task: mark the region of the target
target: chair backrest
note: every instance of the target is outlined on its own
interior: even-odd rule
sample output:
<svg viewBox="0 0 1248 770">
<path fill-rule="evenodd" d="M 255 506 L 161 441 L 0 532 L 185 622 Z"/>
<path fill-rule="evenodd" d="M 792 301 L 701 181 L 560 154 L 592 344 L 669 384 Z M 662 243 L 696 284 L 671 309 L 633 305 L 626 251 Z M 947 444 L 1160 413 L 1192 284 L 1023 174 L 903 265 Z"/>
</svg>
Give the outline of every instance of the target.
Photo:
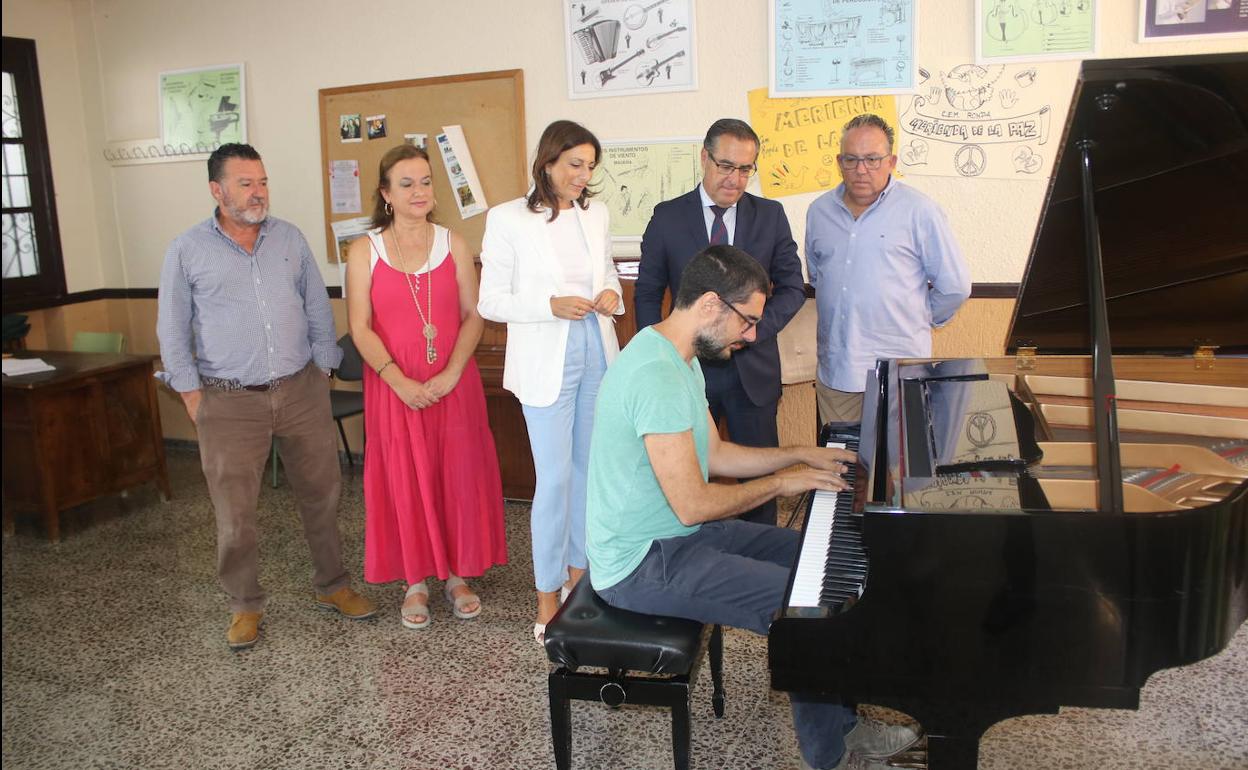
<svg viewBox="0 0 1248 770">
<path fill-rule="evenodd" d="M 342 361 L 337 370 L 337 378 L 344 381 L 361 381 L 363 374 L 363 363 L 361 355 L 352 340 L 350 334 L 345 334 L 337 341 L 344 353 Z"/>
<path fill-rule="evenodd" d="M 81 331 L 75 333 L 72 345 L 73 351 L 80 352 L 103 353 L 124 353 L 125 341 L 124 334 L 117 332 L 87 332 Z"/>
</svg>

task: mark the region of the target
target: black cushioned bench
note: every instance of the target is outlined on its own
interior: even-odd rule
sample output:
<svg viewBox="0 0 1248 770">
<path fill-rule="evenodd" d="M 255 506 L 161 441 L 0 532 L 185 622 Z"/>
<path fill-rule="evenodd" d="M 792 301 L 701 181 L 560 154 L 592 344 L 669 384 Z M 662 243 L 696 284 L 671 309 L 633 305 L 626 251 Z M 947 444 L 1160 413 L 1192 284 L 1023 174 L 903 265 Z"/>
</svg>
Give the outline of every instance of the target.
<svg viewBox="0 0 1248 770">
<path fill-rule="evenodd" d="M 578 583 L 558 613 L 547 626 L 544 644 L 549 659 L 559 667 L 549 675 L 549 697 L 553 746 L 558 770 L 571 770 L 571 700 L 599 700 L 614 709 L 626 703 L 670 707 L 672 714 L 672 743 L 676 770 L 688 770 L 690 757 L 690 705 L 692 688 L 704 648 L 709 654 L 713 687 L 712 704 L 715 715 L 722 718 L 724 707 L 722 676 L 722 631 L 718 625 L 711 627 L 691 620 L 641 614 L 613 608 L 596 595 L 586 574 Z M 587 667 L 606 669 L 605 673 L 579 671 Z"/>
</svg>

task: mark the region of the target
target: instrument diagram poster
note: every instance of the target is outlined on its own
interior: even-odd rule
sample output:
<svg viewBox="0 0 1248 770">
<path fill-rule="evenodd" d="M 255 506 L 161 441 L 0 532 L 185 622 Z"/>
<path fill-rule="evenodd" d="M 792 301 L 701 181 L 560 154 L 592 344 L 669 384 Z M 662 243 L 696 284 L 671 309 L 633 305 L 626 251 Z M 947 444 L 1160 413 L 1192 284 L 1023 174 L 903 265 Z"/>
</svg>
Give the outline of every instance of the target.
<svg viewBox="0 0 1248 770">
<path fill-rule="evenodd" d="M 898 157 L 897 169 L 907 174 L 948 176 L 1047 180 L 1064 122 L 1054 114 L 1053 105 L 1069 103 L 1069 86 L 1074 77 L 1060 78 L 1054 68 L 1078 66 L 1073 62 L 1069 65 L 978 64 L 964 63 L 946 67 L 920 68 L 922 82 L 916 95 L 902 105 L 895 152 Z"/>
<path fill-rule="evenodd" d="M 161 144 L 182 151 L 194 150 L 210 152 L 221 144 L 247 141 L 244 95 L 244 69 L 242 64 L 162 72 L 159 76 L 159 95 L 161 107 Z"/>
<path fill-rule="evenodd" d="M 694 0 L 590 0 L 583 2 L 564 0 L 565 46 L 569 98 L 577 99 L 697 90 L 697 74 L 694 27 Z"/>
<path fill-rule="evenodd" d="M 1096 53 L 1098 0 L 976 0 L 976 58 L 977 62 L 1031 61 L 1049 59 L 1077 59 L 1092 58 Z"/>
<path fill-rule="evenodd" d="M 591 184 L 609 210 L 610 232 L 613 241 L 640 241 L 657 204 L 693 190 L 701 180 L 700 156 L 701 142 L 697 138 L 602 142 L 602 156 Z"/>
<path fill-rule="evenodd" d="M 1248 0 L 1140 0 L 1138 42 L 1154 42 L 1211 37 L 1248 36 Z"/>
<path fill-rule="evenodd" d="M 749 91 L 750 122 L 761 140 L 758 177 L 762 194 L 769 198 L 808 192 L 819 192 L 835 188 L 842 179 L 836 156 L 839 150 L 843 125 L 858 114 L 876 113 L 894 127 L 898 122 L 896 98 L 890 95 L 872 95 L 814 98 L 768 98 L 766 87 Z"/>
<path fill-rule="evenodd" d="M 769 97 L 912 93 L 915 82 L 916 18 L 917 0 L 769 0 Z"/>
</svg>

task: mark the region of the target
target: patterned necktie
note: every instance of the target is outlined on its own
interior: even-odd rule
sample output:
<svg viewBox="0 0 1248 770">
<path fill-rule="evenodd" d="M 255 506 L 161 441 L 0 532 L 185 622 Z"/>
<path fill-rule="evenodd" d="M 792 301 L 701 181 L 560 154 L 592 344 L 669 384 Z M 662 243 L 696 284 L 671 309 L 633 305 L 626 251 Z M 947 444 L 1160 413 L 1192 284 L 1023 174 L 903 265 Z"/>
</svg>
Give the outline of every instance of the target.
<svg viewBox="0 0 1248 770">
<path fill-rule="evenodd" d="M 729 242 L 727 229 L 723 217 L 728 208 L 712 205 L 710 207 L 714 217 L 710 232 L 709 241 L 709 245 L 727 245 Z"/>
</svg>

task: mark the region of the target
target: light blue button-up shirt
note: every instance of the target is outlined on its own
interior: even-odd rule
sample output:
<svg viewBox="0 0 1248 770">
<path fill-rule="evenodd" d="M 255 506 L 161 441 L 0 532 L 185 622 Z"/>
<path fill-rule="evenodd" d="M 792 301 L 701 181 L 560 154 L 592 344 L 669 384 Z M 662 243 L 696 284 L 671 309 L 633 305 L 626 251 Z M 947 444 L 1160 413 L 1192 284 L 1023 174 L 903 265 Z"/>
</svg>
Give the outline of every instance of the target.
<svg viewBox="0 0 1248 770">
<path fill-rule="evenodd" d="M 215 214 L 177 237 L 167 251 L 160 281 L 157 329 L 165 371 L 156 376 L 178 392 L 200 389 L 200 374 L 239 382 L 243 385 L 257 385 L 298 372 L 311 361 L 326 371 L 338 367 L 343 353 L 336 343 L 334 320 L 325 285 L 305 238 L 294 225 L 270 216 L 263 222 L 251 255 L 221 230 Z"/>
<path fill-rule="evenodd" d="M 810 282 L 816 289 L 818 370 L 819 381 L 833 389 L 849 392 L 863 392 L 867 374 L 878 358 L 925 357 L 931 356 L 931 329 L 949 321 L 972 289 L 969 271 L 942 209 L 926 195 L 892 178 L 877 200 L 855 219 L 844 203 L 844 184 L 818 198 L 807 211 L 805 251 Z"/>
</svg>

